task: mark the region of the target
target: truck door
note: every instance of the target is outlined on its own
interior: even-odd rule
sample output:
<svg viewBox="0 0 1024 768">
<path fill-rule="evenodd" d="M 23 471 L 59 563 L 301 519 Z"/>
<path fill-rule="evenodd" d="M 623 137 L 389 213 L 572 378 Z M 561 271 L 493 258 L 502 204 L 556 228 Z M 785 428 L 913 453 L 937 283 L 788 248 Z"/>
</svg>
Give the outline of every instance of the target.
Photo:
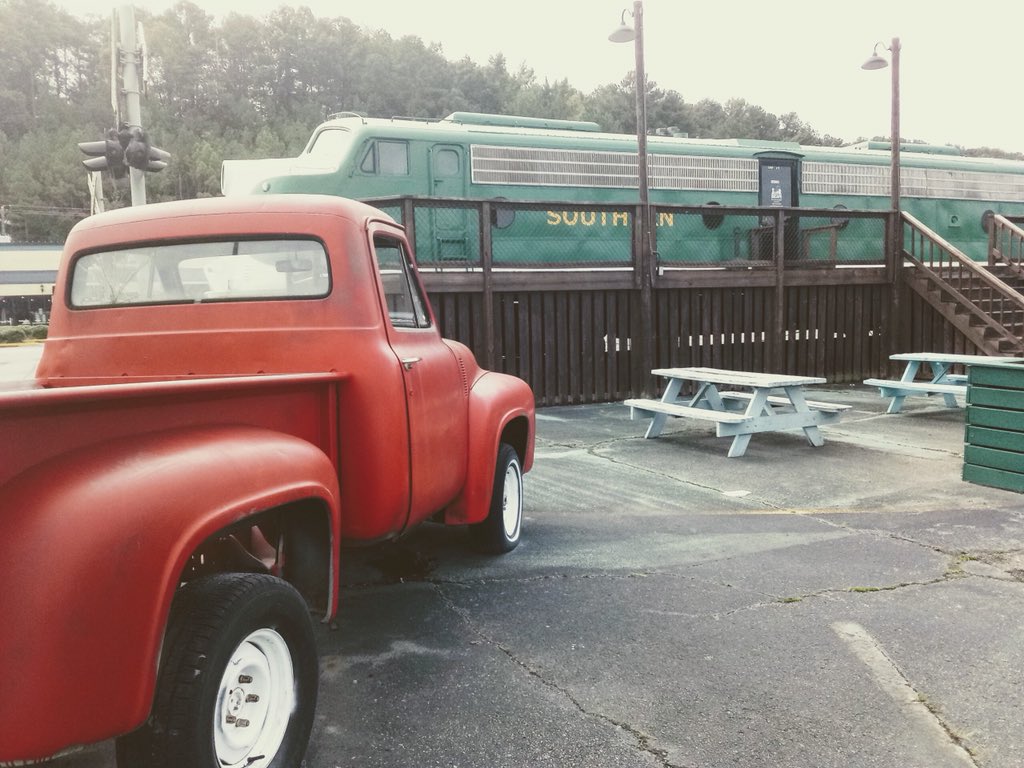
<svg viewBox="0 0 1024 768">
<path fill-rule="evenodd" d="M 447 207 L 430 207 L 431 248 L 429 253 L 432 261 L 442 262 L 465 261 L 471 258 L 472 254 L 470 239 L 469 212 L 467 208 L 454 205 Z M 466 179 L 465 152 L 463 146 L 451 144 L 436 144 L 431 147 L 429 160 L 431 192 L 432 197 L 462 199 L 466 194 Z M 423 250 L 418 248 L 417 252 L 421 259 L 426 255 Z"/>
<path fill-rule="evenodd" d="M 459 362 L 449 347 L 444 344 L 431 316 L 425 297 L 413 273 L 411 261 L 403 240 L 389 233 L 377 232 L 373 234 L 373 245 L 383 290 L 388 339 L 405 384 L 410 452 L 410 479 L 411 491 L 409 524 L 416 523 L 447 505 L 463 487 L 466 473 L 468 442 L 468 402 L 467 385 Z"/>
</svg>

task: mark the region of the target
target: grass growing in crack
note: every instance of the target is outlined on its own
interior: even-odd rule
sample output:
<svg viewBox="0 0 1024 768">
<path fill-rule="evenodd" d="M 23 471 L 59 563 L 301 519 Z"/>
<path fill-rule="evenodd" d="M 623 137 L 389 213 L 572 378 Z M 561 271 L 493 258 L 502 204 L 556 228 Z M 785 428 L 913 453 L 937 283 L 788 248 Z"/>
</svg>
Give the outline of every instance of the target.
<svg viewBox="0 0 1024 768">
<path fill-rule="evenodd" d="M 967 743 L 968 736 L 962 733 L 946 722 L 941 713 L 939 706 L 931 701 L 924 693 L 918 692 L 917 699 L 932 715 L 955 744 L 962 749 L 973 759 L 977 757 L 977 751 Z"/>
<path fill-rule="evenodd" d="M 967 562 L 980 561 L 981 557 L 963 552 L 954 557 L 945 574 L 946 578 L 959 578 L 967 575 L 962 566 Z"/>
<path fill-rule="evenodd" d="M 801 597 L 784 597 L 779 600 L 779 602 L 784 604 L 801 602 L 804 599 Z"/>
</svg>

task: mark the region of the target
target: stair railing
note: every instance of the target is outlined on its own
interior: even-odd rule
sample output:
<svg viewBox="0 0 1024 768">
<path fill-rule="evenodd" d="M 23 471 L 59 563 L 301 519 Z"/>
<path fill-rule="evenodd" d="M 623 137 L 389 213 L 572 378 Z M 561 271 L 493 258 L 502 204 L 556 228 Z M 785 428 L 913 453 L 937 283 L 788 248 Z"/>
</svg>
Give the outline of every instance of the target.
<svg viewBox="0 0 1024 768">
<path fill-rule="evenodd" d="M 1023 296 L 908 213 L 903 212 L 904 234 L 904 258 L 912 264 L 916 277 L 945 299 L 956 303 L 958 312 L 967 316 L 969 325 L 980 329 L 985 338 L 995 342 L 1006 342 L 1006 351 L 1015 354 L 1024 353 L 1024 341 L 1014 329 L 1024 328 L 1024 300 Z"/>
</svg>

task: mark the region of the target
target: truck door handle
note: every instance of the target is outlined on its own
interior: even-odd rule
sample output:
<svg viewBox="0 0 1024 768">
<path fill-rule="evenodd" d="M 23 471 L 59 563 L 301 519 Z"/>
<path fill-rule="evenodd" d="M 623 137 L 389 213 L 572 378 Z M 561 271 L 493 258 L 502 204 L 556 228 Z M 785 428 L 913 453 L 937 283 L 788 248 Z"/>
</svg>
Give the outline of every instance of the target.
<svg viewBox="0 0 1024 768">
<path fill-rule="evenodd" d="M 405 370 L 411 370 L 413 366 L 417 363 L 421 361 L 421 357 L 410 357 L 408 358 L 402 358 L 401 363 Z"/>
</svg>

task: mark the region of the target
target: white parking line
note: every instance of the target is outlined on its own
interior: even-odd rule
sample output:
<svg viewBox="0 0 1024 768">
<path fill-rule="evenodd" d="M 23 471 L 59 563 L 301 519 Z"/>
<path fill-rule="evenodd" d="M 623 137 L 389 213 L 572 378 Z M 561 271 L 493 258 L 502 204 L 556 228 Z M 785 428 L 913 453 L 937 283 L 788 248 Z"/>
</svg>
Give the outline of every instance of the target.
<svg viewBox="0 0 1024 768">
<path fill-rule="evenodd" d="M 847 645 L 855 656 L 866 665 L 880 688 L 895 702 L 899 705 L 911 724 L 945 748 L 953 759 L 963 765 L 978 768 L 977 764 L 969 752 L 958 742 L 949 728 L 924 703 L 922 698 L 877 641 L 861 625 L 851 622 L 834 622 L 830 627 Z"/>
</svg>

